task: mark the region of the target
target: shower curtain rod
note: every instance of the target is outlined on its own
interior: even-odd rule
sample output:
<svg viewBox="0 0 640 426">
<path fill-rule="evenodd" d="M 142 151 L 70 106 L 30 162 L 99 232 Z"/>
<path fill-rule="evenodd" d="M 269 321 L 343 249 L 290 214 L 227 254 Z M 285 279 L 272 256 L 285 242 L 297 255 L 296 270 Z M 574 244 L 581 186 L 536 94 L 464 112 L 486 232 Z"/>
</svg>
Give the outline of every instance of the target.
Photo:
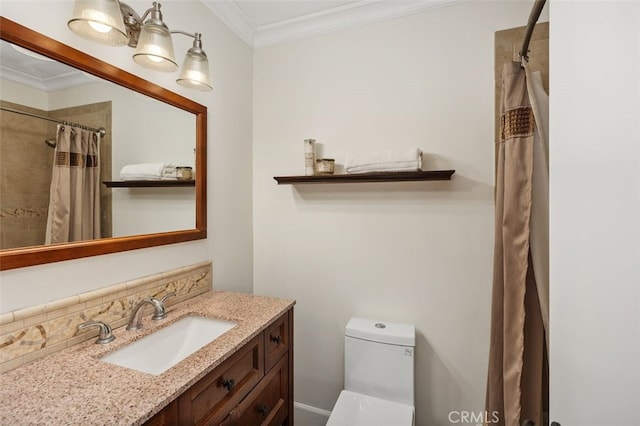
<svg viewBox="0 0 640 426">
<path fill-rule="evenodd" d="M 106 129 L 103 127 L 97 129 L 75 123 L 65 121 L 39 115 L 23 111 L 13 109 L 5 107 L 0 107 L 1 110 L 5 111 L 19 114 L 41 119 L 54 122 L 61 124 L 77 127 L 87 130 L 99 133 L 102 138 L 106 135 Z"/>
<path fill-rule="evenodd" d="M 546 1 L 547 0 L 536 0 L 533 6 L 529 17 L 528 24 L 525 37 L 521 48 L 519 54 L 521 59 L 523 58 L 528 61 L 528 49 L 532 34 L 535 26 L 539 18 Z"/>
</svg>

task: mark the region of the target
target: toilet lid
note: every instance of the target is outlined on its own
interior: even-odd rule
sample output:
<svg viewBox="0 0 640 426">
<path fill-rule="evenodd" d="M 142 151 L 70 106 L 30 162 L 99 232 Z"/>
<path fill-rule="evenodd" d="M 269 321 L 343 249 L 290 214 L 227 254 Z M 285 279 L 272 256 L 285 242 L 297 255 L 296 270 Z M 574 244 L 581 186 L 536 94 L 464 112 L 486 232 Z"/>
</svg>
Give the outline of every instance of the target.
<svg viewBox="0 0 640 426">
<path fill-rule="evenodd" d="M 414 407 L 409 405 L 399 403 L 385 400 L 345 390 L 343 390 L 338 399 L 330 416 L 327 426 L 387 426 L 391 425 L 404 426 L 412 426 L 414 422 Z"/>
</svg>

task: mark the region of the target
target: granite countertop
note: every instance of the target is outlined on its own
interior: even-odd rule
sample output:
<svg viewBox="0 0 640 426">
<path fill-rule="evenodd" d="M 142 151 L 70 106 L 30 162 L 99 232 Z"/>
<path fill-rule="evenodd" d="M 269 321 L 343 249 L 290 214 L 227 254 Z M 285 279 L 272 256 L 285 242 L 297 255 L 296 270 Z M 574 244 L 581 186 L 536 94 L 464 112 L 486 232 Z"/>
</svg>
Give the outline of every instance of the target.
<svg viewBox="0 0 640 426">
<path fill-rule="evenodd" d="M 114 330 L 115 341 L 106 345 L 99 345 L 92 339 L 0 375 L 0 424 L 7 425 L 40 424 L 63 425 L 139 425 L 146 421 L 258 334 L 293 305 L 296 301 L 231 292 L 212 291 L 167 308 L 167 319 L 153 322 L 148 314 L 144 316 L 142 330 L 128 331 L 123 327 Z M 189 314 L 194 314 L 237 322 L 237 326 L 160 375 L 156 376 L 103 362 L 99 358 Z"/>
</svg>

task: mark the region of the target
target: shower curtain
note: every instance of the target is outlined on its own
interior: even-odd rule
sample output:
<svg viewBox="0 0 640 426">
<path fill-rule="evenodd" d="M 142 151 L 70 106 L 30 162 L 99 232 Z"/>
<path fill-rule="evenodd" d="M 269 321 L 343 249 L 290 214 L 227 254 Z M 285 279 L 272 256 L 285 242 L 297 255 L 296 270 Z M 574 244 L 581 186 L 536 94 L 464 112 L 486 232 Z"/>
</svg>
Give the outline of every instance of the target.
<svg viewBox="0 0 640 426">
<path fill-rule="evenodd" d="M 538 426 L 548 422 L 544 414 L 548 406 L 548 367 L 546 338 L 548 322 L 548 159 L 547 141 L 548 101 L 539 80 L 528 72 L 527 63 L 505 63 L 502 80 L 500 137 L 497 146 L 495 233 L 491 331 L 485 425 L 521 426 L 529 420 Z"/>
<path fill-rule="evenodd" d="M 100 220 L 100 203 L 99 134 L 82 128 L 65 125 L 57 125 L 57 143 L 55 148 L 45 244 L 52 244 L 94 239 L 101 237 Z"/>
</svg>

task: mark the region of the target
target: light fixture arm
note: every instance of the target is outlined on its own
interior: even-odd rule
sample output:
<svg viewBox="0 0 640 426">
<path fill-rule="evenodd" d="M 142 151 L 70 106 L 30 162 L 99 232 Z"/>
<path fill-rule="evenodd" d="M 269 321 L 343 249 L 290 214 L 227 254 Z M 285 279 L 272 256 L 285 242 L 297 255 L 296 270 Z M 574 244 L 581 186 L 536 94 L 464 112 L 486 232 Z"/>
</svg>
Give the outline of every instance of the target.
<svg viewBox="0 0 640 426">
<path fill-rule="evenodd" d="M 175 34 L 173 33 L 182 34 L 188 36 L 195 39 L 199 39 L 201 38 L 201 34 L 199 33 L 194 33 L 194 34 L 181 30 L 170 30 L 170 33 Z"/>
<path fill-rule="evenodd" d="M 153 2 L 152 7 L 148 9 L 140 17 L 133 8 L 125 3 L 120 2 L 120 7 L 127 32 L 129 36 L 129 41 L 128 45 L 133 48 L 137 47 L 139 37 L 141 30 L 146 18 L 151 15 L 150 20 L 155 23 L 163 23 L 163 16 L 161 10 L 161 4 L 157 2 Z"/>
<path fill-rule="evenodd" d="M 144 13 L 139 19 L 139 23 L 143 23 L 145 19 L 149 14 L 153 15 L 151 17 L 152 20 L 158 20 L 162 21 L 163 19 L 162 13 L 160 9 L 161 9 L 161 4 L 157 2 L 153 2 L 151 8 L 147 9 Z"/>
<path fill-rule="evenodd" d="M 180 34 L 193 38 L 194 40 L 193 44 L 193 48 L 199 49 L 202 50 L 202 34 L 197 32 L 192 34 L 185 31 L 179 30 L 170 30 L 171 35 L 172 34 Z"/>
</svg>

